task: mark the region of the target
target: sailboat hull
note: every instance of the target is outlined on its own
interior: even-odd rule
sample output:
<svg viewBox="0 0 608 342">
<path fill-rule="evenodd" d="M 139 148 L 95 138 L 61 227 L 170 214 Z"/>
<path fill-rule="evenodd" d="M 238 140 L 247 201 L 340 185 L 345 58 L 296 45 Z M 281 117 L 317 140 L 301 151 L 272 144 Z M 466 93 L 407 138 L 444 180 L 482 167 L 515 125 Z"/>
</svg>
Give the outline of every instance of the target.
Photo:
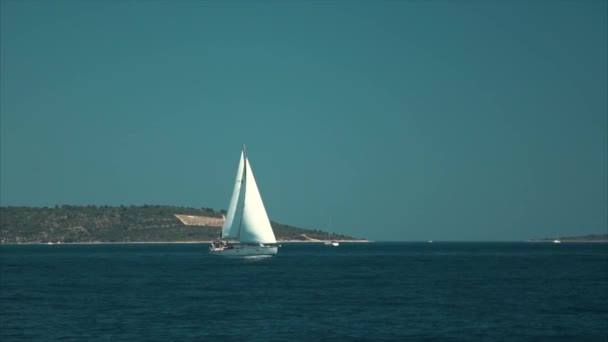
<svg viewBox="0 0 608 342">
<path fill-rule="evenodd" d="M 210 249 L 210 254 L 215 255 L 229 257 L 270 257 L 276 255 L 278 251 L 278 246 L 234 246 L 234 248 L 214 249 Z"/>
</svg>

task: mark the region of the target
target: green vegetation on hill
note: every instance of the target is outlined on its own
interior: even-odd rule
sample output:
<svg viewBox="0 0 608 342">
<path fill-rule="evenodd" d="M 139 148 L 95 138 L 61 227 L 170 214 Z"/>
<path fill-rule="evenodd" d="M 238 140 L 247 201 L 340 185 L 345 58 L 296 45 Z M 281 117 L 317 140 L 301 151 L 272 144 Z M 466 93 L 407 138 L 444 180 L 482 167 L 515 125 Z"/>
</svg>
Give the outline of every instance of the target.
<svg viewBox="0 0 608 342">
<path fill-rule="evenodd" d="M 216 211 L 210 208 L 197 209 L 181 207 L 152 205 L 111 207 L 107 206 L 79 206 L 63 205 L 52 208 L 44 207 L 0 207 L 0 243 L 93 242 L 180 242 L 212 240 L 219 236 L 220 227 L 200 226 L 185 226 L 174 214 L 202 216 L 221 218 L 224 211 Z M 291 240 L 324 239 L 326 233 L 319 230 L 309 230 L 272 222 L 271 221 L 277 240 Z M 350 236 L 332 234 L 332 239 L 353 240 Z"/>
</svg>

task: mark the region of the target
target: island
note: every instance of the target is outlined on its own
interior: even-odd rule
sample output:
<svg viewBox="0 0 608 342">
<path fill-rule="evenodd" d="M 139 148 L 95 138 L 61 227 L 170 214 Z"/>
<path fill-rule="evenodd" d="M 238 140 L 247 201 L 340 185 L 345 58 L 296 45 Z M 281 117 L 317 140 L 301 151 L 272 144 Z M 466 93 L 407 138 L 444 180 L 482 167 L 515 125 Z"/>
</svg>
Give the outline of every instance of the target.
<svg viewBox="0 0 608 342">
<path fill-rule="evenodd" d="M 588 234 L 590 235 L 574 236 L 568 236 L 551 238 L 533 239 L 527 241 L 529 242 L 550 242 L 554 243 L 559 242 L 608 242 L 608 234 Z"/>
<path fill-rule="evenodd" d="M 85 206 L 64 205 L 52 207 L 0 207 L 0 244 L 36 243 L 119 243 L 150 242 L 196 242 L 211 241 L 219 237 L 226 210 L 217 211 L 211 208 L 192 208 L 161 205 L 125 206 L 103 206 L 89 205 Z M 329 233 L 316 229 L 306 229 L 270 221 L 276 237 L 279 242 L 322 242 Z M 366 242 L 367 240 L 331 232 L 332 239 L 347 242 Z"/>
</svg>

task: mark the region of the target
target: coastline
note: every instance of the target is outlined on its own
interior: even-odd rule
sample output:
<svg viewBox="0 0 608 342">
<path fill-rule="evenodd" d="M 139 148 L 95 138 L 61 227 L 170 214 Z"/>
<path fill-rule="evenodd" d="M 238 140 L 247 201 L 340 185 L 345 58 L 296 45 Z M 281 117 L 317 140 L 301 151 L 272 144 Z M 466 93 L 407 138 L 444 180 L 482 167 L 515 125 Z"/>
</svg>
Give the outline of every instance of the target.
<svg viewBox="0 0 608 342">
<path fill-rule="evenodd" d="M 52 242 L 54 243 L 44 242 L 0 243 L 0 246 L 35 245 L 47 245 L 51 246 L 58 245 L 94 245 L 131 244 L 135 245 L 142 244 L 208 244 L 216 240 L 200 240 L 196 241 L 135 241 L 113 242 L 96 241 L 86 242 Z M 321 240 L 278 240 L 277 244 L 323 244 L 327 241 Z M 561 244 L 577 244 L 600 243 L 608 243 L 608 240 L 561 240 Z M 524 241 L 487 241 L 485 242 L 494 243 L 502 242 L 509 243 L 540 243 L 553 244 L 553 240 L 526 240 Z M 340 244 L 359 243 L 372 243 L 377 242 L 372 240 L 358 239 L 356 240 L 337 240 Z M 427 243 L 426 241 L 380 241 L 384 242 Z M 454 243 L 465 242 L 467 241 L 444 241 L 448 243 Z"/>
<path fill-rule="evenodd" d="M 562 243 L 608 243 L 608 240 L 559 240 L 561 244 Z M 524 242 L 531 243 L 555 243 L 554 240 L 527 240 Z"/>
<path fill-rule="evenodd" d="M 77 245 L 93 245 L 116 244 L 207 244 L 212 242 L 216 240 L 203 240 L 199 241 L 136 241 L 114 242 L 104 242 L 100 241 L 84 242 L 63 242 L 59 243 L 39 242 L 10 243 L 4 243 L 0 244 L 0 246 L 7 245 Z M 308 241 L 306 240 L 281 240 L 276 242 L 279 244 L 282 243 L 316 243 L 321 244 L 325 242 L 322 240 L 315 241 L 313 240 Z M 365 240 L 335 240 L 341 243 L 370 243 L 373 241 Z"/>
</svg>

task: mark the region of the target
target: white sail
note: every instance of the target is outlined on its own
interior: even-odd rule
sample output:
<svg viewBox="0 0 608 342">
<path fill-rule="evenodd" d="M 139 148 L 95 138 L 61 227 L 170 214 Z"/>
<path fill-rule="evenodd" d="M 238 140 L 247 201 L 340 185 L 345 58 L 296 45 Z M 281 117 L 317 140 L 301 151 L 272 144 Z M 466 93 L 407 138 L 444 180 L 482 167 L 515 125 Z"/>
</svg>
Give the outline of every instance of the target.
<svg viewBox="0 0 608 342">
<path fill-rule="evenodd" d="M 255 180 L 251 166 L 247 158 L 245 156 L 244 180 L 245 185 L 243 190 L 244 194 L 242 220 L 239 235 L 239 241 L 246 243 L 276 243 L 276 239 L 269 220 L 261 197 Z"/>
<path fill-rule="evenodd" d="M 231 232 L 232 225 L 235 221 L 238 228 L 241 218 L 242 210 L 238 210 L 239 202 L 240 197 L 243 178 L 244 166 L 244 151 L 241 154 L 238 168 L 234 187 L 228 210 L 225 221 L 222 228 L 222 238 L 227 239 L 238 238 L 238 231 Z"/>
<path fill-rule="evenodd" d="M 274 245 L 276 240 L 262 200 L 249 162 L 243 147 L 235 184 L 226 219 L 222 228 L 222 237 L 226 240 L 236 240 L 241 243 L 232 244 L 221 241 L 214 241 L 209 247 L 210 253 L 227 256 L 242 257 L 269 257 L 277 254 L 279 246 Z"/>
</svg>

